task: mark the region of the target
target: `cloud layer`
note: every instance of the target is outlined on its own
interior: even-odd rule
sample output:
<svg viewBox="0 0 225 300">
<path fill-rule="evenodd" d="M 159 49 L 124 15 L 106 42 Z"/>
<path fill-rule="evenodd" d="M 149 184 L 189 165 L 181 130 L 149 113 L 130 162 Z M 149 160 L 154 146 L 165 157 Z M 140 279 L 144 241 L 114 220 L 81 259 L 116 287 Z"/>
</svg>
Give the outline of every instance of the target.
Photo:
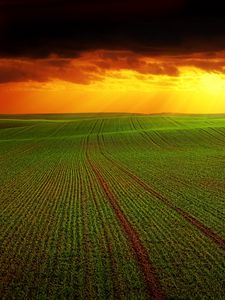
<svg viewBox="0 0 225 300">
<path fill-rule="evenodd" d="M 100 49 L 117 50 L 124 50 L 142 54 L 156 55 L 220 51 L 225 49 L 225 16 L 222 1 L 216 0 L 212 2 L 200 0 L 196 1 L 191 0 L 163 0 L 151 1 L 143 0 L 91 1 L 85 0 L 79 1 L 63 0 L 65 1 L 41 0 L 0 0 L 0 57 L 9 57 L 45 58 L 52 54 L 56 54 L 62 57 L 69 57 L 73 58 L 80 55 L 84 51 L 91 51 Z"/>
</svg>

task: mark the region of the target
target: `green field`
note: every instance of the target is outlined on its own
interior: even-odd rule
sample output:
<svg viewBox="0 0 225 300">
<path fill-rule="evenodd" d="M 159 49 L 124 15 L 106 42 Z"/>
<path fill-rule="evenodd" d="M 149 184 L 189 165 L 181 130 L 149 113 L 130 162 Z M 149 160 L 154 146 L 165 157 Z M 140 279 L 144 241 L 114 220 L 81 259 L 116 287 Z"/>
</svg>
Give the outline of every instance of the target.
<svg viewBox="0 0 225 300">
<path fill-rule="evenodd" d="M 71 115 L 60 115 L 0 116 L 0 262 L 1 282 L 0 299 L 185 299 L 225 299 L 225 115 L 204 116 L 172 115 L 89 114 Z"/>
</svg>

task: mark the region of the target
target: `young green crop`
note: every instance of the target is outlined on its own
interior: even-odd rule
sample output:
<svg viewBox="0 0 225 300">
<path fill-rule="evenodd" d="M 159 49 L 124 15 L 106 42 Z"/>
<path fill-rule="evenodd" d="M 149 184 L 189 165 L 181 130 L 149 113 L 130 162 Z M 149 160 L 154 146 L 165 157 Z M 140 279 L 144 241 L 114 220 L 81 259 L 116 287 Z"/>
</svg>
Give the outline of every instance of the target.
<svg viewBox="0 0 225 300">
<path fill-rule="evenodd" d="M 119 114 L 69 114 L 67 115 L 49 115 L 1 117 L 0 124 L 0 192 L 1 286 L 0 299 L 147 299 L 151 298 L 158 299 L 224 299 L 225 257 L 225 231 L 224 227 L 225 211 L 225 173 L 224 169 L 225 155 L 225 116 L 210 116 L 166 115 L 158 116 Z"/>
</svg>

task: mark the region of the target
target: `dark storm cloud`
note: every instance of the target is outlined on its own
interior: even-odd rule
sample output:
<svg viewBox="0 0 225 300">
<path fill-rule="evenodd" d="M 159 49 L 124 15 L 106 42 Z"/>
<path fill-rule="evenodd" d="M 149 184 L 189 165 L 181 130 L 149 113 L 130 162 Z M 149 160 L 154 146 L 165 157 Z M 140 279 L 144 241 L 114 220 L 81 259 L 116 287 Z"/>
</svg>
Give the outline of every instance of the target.
<svg viewBox="0 0 225 300">
<path fill-rule="evenodd" d="M 225 14 L 221 1 L 215 0 L 211 3 L 205 1 L 165 0 L 149 1 L 145 0 L 117 1 L 91 1 L 85 0 L 81 1 L 25 0 L 0 0 L 0 57 L 33 57 L 40 58 L 47 57 L 53 53 L 57 54 L 63 57 L 74 57 L 79 56 L 81 52 L 99 49 L 122 50 L 128 50 L 140 53 L 150 53 L 151 55 L 187 53 L 225 50 Z"/>
<path fill-rule="evenodd" d="M 53 54 L 47 58 L 10 58 L 0 59 L 0 84 L 26 82 L 46 82 L 54 80 L 66 81 L 72 83 L 85 85 L 104 80 L 108 77 L 115 76 L 118 78 L 125 79 L 127 74 L 120 71 L 132 71 L 133 76 L 137 78 L 148 78 L 160 75 L 161 76 L 178 77 L 182 72 L 182 68 L 188 67 L 192 68 L 196 68 L 203 71 L 216 73 L 225 74 L 225 52 L 213 53 L 208 53 L 168 55 L 154 57 L 144 56 L 142 54 L 131 51 L 126 51 L 96 50 L 98 51 L 84 52 L 79 56 L 74 59 L 68 58 L 62 58 Z"/>
</svg>

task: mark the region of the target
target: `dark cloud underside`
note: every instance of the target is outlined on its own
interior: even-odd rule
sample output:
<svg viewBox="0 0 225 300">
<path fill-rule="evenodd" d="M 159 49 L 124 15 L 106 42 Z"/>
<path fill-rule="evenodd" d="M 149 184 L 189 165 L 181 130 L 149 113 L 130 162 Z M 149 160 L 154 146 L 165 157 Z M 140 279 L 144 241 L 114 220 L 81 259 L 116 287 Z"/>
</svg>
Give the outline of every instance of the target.
<svg viewBox="0 0 225 300">
<path fill-rule="evenodd" d="M 225 13 L 221 1 L 215 0 L 211 3 L 205 1 L 169 0 L 148 1 L 144 0 L 134 1 L 83 1 L 19 0 L 0 0 L 0 57 L 46 57 L 54 53 L 67 57 L 73 57 L 86 50 L 107 49 L 128 50 L 141 53 L 162 54 L 168 54 L 189 53 L 201 51 L 217 51 L 225 49 Z"/>
</svg>

